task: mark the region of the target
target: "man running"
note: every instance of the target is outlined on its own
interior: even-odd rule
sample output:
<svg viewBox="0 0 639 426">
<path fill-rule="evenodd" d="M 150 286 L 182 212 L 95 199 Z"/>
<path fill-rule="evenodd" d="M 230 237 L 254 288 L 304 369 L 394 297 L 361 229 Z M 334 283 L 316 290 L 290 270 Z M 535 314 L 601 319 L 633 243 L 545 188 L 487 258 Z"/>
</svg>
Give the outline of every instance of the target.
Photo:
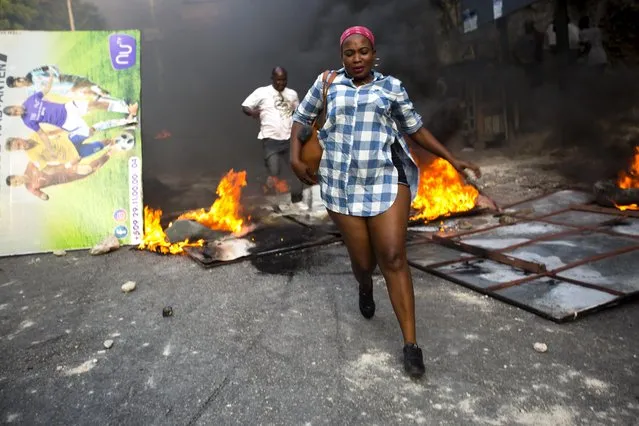
<svg viewBox="0 0 639 426">
<path fill-rule="evenodd" d="M 269 175 L 266 184 L 268 190 L 274 190 L 276 178 L 281 176 L 282 172 L 287 172 L 291 170 L 289 158 L 290 137 L 292 124 L 292 115 L 299 102 L 298 93 L 287 87 L 287 71 L 283 68 L 277 67 L 272 70 L 271 80 L 272 84 L 258 88 L 247 97 L 242 104 L 242 111 L 248 116 L 257 119 L 260 124 L 258 139 L 262 141 L 264 160 Z M 292 177 L 289 181 L 291 187 L 291 201 L 293 205 L 302 210 L 308 210 L 307 205 L 302 202 L 302 186 L 297 178 Z"/>
<path fill-rule="evenodd" d="M 102 110 L 127 114 L 126 124 L 135 122 L 138 110 L 138 104 L 130 105 L 99 101 L 90 102 L 84 101 L 72 101 L 64 104 L 47 101 L 43 99 L 51 89 L 53 81 L 53 75 L 49 80 L 47 87 L 31 96 L 20 106 L 9 106 L 4 109 L 6 116 L 21 117 L 26 126 L 36 132 L 51 154 L 53 150 L 51 142 L 46 132 L 42 129 L 41 124 L 48 124 L 69 132 L 69 138 L 82 158 L 89 156 L 104 148 L 103 144 L 96 142 L 84 145 L 84 141 L 94 134 L 96 130 L 101 130 L 112 127 L 112 123 L 108 122 L 95 124 L 90 127 L 83 118 L 91 107 Z"/>
</svg>

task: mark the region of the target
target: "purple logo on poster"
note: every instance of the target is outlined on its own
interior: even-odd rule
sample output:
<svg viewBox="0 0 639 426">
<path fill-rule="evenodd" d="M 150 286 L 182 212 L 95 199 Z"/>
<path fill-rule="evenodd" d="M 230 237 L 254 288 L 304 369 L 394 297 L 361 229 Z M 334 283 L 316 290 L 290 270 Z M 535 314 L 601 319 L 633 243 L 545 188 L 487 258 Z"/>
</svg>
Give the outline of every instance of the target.
<svg viewBox="0 0 639 426">
<path fill-rule="evenodd" d="M 115 70 L 122 70 L 130 68 L 136 64 L 136 39 L 130 35 L 122 34 L 112 34 L 109 38 L 109 44 L 111 61 L 112 65 Z"/>
<path fill-rule="evenodd" d="M 126 221 L 127 217 L 127 213 L 126 210 L 122 209 L 119 209 L 114 212 L 114 217 L 115 221 L 119 222 L 123 222 Z"/>
</svg>

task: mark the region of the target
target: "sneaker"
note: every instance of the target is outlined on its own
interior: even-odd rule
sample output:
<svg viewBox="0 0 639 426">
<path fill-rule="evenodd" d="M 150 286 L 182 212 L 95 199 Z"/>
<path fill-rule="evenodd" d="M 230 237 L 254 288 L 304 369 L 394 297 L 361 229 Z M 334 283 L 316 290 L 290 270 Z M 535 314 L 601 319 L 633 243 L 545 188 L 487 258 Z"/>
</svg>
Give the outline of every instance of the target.
<svg viewBox="0 0 639 426">
<path fill-rule="evenodd" d="M 305 212 L 309 210 L 309 208 L 307 204 L 302 201 L 294 203 L 291 204 L 294 209 Z"/>
<path fill-rule="evenodd" d="M 425 373 L 425 368 L 423 360 L 422 350 L 415 344 L 406 344 L 403 349 L 404 359 L 404 368 L 406 372 L 410 377 L 414 378 L 418 378 L 422 377 Z"/>
<path fill-rule="evenodd" d="M 364 318 L 369 319 L 373 317 L 375 313 L 375 308 L 376 308 L 373 296 L 372 291 L 368 293 L 365 293 L 360 290 L 359 293 L 359 307 L 360 311 Z"/>
</svg>

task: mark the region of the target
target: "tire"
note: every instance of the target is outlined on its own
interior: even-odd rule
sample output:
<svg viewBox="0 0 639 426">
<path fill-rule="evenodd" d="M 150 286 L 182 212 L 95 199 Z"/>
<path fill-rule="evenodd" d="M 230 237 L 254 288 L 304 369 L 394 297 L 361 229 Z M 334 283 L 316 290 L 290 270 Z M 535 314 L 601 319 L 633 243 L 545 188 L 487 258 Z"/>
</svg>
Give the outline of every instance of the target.
<svg viewBox="0 0 639 426">
<path fill-rule="evenodd" d="M 613 207 L 616 205 L 622 205 L 639 204 L 639 188 L 623 189 L 618 187 L 615 181 L 609 180 L 599 181 L 594 184 L 594 194 L 596 198 L 596 202 L 602 206 Z"/>
</svg>

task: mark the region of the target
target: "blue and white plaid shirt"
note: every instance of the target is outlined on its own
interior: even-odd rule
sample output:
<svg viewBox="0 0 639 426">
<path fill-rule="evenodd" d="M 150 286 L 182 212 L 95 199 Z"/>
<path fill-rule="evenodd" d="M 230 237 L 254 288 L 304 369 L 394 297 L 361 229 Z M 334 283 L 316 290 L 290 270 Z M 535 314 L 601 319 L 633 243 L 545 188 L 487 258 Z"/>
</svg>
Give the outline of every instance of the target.
<svg viewBox="0 0 639 426">
<path fill-rule="evenodd" d="M 421 117 L 415 110 L 400 80 L 375 72 L 372 83 L 356 87 L 342 67 L 329 88 L 327 98 L 328 107 L 326 121 L 318 136 L 324 150 L 318 173 L 322 199 L 329 210 L 346 215 L 369 217 L 382 213 L 392 206 L 398 193 L 398 172 L 392 162 L 391 145 L 397 141 L 402 147 L 399 153 L 413 198 L 416 194 L 419 176 L 419 171 L 411 156 L 408 148 L 398 129 L 407 134 L 416 133 L 423 125 Z M 309 126 L 322 109 L 322 75 L 320 74 L 294 113 L 293 120 Z"/>
</svg>

